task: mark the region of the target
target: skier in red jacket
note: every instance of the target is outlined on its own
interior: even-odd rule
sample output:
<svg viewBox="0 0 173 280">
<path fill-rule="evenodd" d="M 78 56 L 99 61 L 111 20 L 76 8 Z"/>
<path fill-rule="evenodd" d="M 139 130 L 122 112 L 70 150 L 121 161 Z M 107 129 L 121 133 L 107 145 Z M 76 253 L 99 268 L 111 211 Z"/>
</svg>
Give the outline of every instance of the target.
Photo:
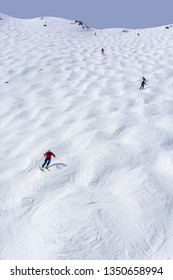
<svg viewBox="0 0 173 280">
<path fill-rule="evenodd" d="M 56 157 L 55 154 L 50 151 L 50 149 L 44 154 L 45 160 L 42 166 L 43 169 L 46 164 L 46 167 L 44 168 L 48 168 L 48 167 L 51 161 L 51 157 L 54 156 L 52 157 Z"/>
</svg>

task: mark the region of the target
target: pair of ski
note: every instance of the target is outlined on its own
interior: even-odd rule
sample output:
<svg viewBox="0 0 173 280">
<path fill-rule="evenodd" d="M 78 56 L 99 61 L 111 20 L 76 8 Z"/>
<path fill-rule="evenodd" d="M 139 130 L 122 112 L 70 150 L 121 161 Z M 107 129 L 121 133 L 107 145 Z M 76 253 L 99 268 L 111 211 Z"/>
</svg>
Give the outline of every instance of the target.
<svg viewBox="0 0 173 280">
<path fill-rule="evenodd" d="M 46 170 L 50 171 L 50 169 L 49 168 L 45 168 L 39 167 L 42 172 L 46 172 Z"/>
</svg>

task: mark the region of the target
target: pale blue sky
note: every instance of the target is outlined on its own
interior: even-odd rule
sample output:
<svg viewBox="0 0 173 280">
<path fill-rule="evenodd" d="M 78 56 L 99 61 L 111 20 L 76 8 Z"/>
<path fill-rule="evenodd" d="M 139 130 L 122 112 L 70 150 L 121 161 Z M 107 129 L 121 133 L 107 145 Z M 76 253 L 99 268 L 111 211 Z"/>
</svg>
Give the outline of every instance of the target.
<svg viewBox="0 0 173 280">
<path fill-rule="evenodd" d="M 66 0 L 0 0 L 0 12 L 12 16 L 19 18 L 31 18 L 43 16 L 54 16 L 69 19 L 77 19 L 86 22 L 90 27 L 97 28 L 109 28 L 113 27 L 132 28 L 142 28 L 153 27 L 162 25 L 173 24 L 173 0 L 119 0 Z"/>
</svg>

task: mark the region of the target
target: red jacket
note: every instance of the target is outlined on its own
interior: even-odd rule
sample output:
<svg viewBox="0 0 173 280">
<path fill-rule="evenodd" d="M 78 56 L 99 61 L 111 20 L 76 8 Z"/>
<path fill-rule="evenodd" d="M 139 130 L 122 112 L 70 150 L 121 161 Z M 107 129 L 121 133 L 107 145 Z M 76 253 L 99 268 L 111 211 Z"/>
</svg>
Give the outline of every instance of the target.
<svg viewBox="0 0 173 280">
<path fill-rule="evenodd" d="M 54 156 L 55 158 L 55 154 L 50 151 L 47 151 L 44 155 L 45 158 L 46 156 L 46 159 L 51 159 L 51 156 Z"/>
</svg>

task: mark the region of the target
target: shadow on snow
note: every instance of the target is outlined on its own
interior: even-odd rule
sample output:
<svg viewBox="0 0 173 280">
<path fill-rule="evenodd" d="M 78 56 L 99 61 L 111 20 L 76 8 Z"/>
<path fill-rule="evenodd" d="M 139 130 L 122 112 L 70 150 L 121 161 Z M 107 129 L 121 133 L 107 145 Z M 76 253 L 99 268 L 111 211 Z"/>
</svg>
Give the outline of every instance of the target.
<svg viewBox="0 0 173 280">
<path fill-rule="evenodd" d="M 59 169 L 63 169 L 61 168 L 68 166 L 66 164 L 62 163 L 55 163 L 50 165 L 49 164 L 49 168 L 54 166 L 55 167 Z"/>
</svg>

